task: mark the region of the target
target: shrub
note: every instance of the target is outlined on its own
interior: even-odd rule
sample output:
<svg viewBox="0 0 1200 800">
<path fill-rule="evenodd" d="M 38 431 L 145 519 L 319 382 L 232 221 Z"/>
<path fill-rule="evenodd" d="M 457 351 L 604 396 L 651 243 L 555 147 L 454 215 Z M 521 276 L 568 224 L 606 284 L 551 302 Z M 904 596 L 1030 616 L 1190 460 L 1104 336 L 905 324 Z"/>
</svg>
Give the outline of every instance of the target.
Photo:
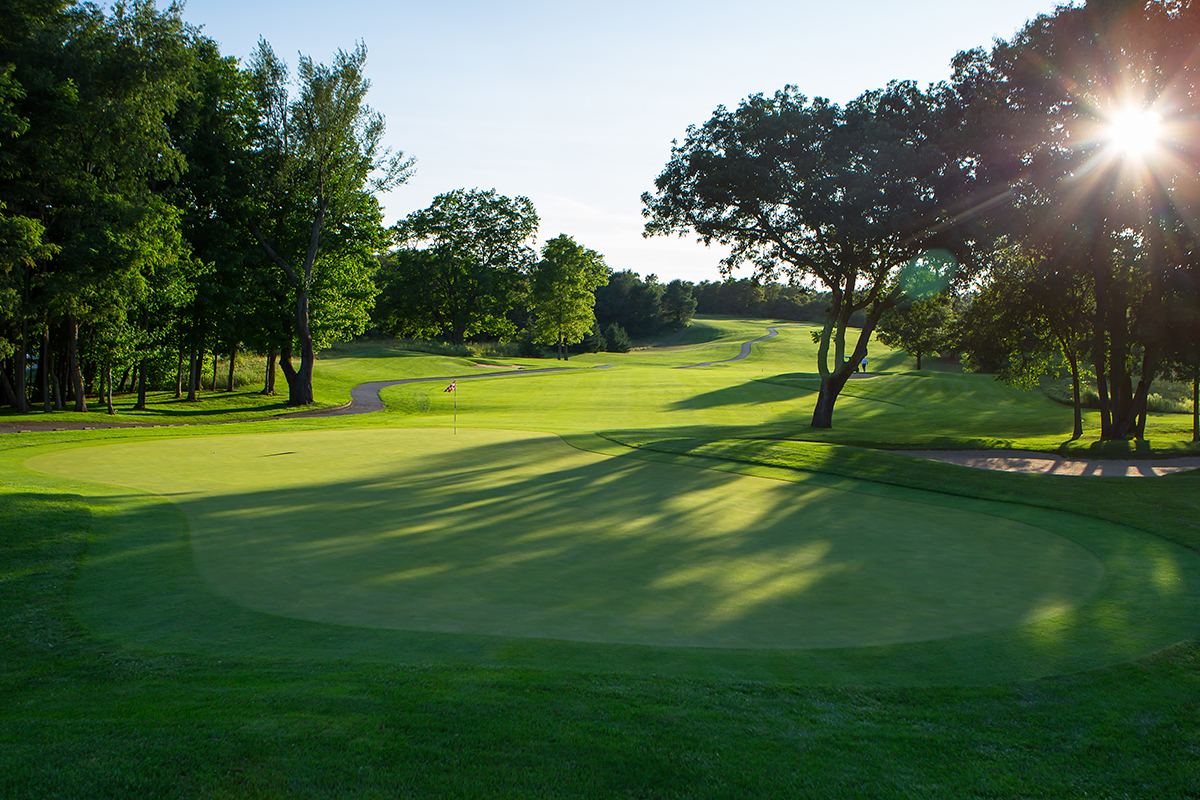
<svg viewBox="0 0 1200 800">
<path fill-rule="evenodd" d="M 604 332 L 607 341 L 606 346 L 606 352 L 627 353 L 632 345 L 629 336 L 623 328 L 617 323 L 611 323 Z"/>
</svg>

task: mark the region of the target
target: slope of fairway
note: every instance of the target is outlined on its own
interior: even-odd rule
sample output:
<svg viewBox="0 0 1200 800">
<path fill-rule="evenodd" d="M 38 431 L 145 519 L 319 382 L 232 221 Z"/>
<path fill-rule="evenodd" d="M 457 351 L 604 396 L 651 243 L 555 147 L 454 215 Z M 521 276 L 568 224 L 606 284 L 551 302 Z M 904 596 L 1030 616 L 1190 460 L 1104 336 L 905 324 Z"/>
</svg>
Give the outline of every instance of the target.
<svg viewBox="0 0 1200 800">
<path fill-rule="evenodd" d="M 967 665 L 955 679 L 971 682 L 1112 661 L 1183 638 L 1175 605 L 1195 591 L 1197 569 L 1184 552 L 1113 526 L 1092 540 L 1063 521 L 1064 535 L 913 492 L 879 495 L 814 477 L 798 483 L 580 451 L 549 435 L 511 431 L 405 430 L 318 431 L 147 441 L 59 451 L 31 458 L 26 465 L 43 472 L 134 487 L 170 497 L 188 522 L 194 566 L 213 592 L 251 611 L 342 626 L 465 635 L 685 649 L 685 654 L 656 658 L 688 672 L 691 648 L 721 648 L 733 674 L 760 675 L 764 663 L 747 651 L 805 652 L 817 647 L 895 661 L 893 680 L 921 682 L 903 663 L 910 658 L 952 659 Z M 92 576 L 148 555 L 119 549 L 88 565 Z M 1158 593 L 1131 592 L 1128 583 L 1154 575 Z M 804 665 L 771 666 L 786 675 Z M 850 655 L 846 679 L 858 678 Z M 104 581 L 81 584 L 104 593 Z"/>
<path fill-rule="evenodd" d="M 811 324 L 774 323 L 702 319 L 693 324 L 715 327 L 722 335 L 711 341 L 682 347 L 650 348 L 625 354 L 585 354 L 566 361 L 526 360 L 524 366 L 568 366 L 572 371 L 510 380 L 475 379 L 459 382 L 457 397 L 444 393 L 438 384 L 411 384 L 383 389 L 390 424 L 429 426 L 453 424 L 456 409 L 459 426 L 547 430 L 562 433 L 586 431 L 641 431 L 656 435 L 794 437 L 822 441 L 908 447 L 953 447 L 966 440 L 976 447 L 1013 445 L 1019 441 L 1054 448 L 1070 437 L 1071 410 L 1038 394 L 1010 387 L 987 375 L 897 372 L 856 378 L 848 383 L 836 404 L 834 429 L 819 431 L 808 427 L 819 386 Z M 372 373 L 376 380 L 416 377 L 420 360 L 378 360 Z M 684 370 L 688 366 L 738 356 L 742 343 L 762 337 L 770 323 L 780 335 L 752 345 L 746 359 Z M 873 344 L 873 370 L 905 365 L 906 356 Z M 324 369 L 342 370 L 339 358 L 321 362 Z"/>
</svg>

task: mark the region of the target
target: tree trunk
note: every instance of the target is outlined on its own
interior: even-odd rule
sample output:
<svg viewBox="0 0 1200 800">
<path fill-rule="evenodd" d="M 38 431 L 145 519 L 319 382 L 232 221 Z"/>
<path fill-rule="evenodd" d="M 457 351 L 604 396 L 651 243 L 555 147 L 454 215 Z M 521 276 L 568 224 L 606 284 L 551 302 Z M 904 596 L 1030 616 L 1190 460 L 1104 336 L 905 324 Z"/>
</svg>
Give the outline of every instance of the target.
<svg viewBox="0 0 1200 800">
<path fill-rule="evenodd" d="M 113 403 L 113 378 L 112 374 L 111 361 L 106 360 L 105 371 L 105 380 L 107 412 L 110 415 L 115 415 Z"/>
<path fill-rule="evenodd" d="M 8 404 L 14 408 L 18 408 L 18 403 L 16 394 L 13 386 L 8 377 L 7 371 L 1 363 L 0 366 L 0 387 Z"/>
<path fill-rule="evenodd" d="M 138 398 L 133 410 L 143 411 L 146 409 L 146 396 L 147 382 L 146 378 L 147 364 L 148 359 L 144 357 L 139 363 L 137 372 L 138 384 Z"/>
<path fill-rule="evenodd" d="M 919 351 L 916 355 L 916 367 L 917 371 L 921 371 L 922 367 L 922 355 Z"/>
<path fill-rule="evenodd" d="M 268 359 L 265 371 L 264 380 L 264 387 L 261 394 L 271 396 L 275 394 L 276 365 L 277 349 L 275 344 L 269 347 Z"/>
<path fill-rule="evenodd" d="M 179 350 L 177 365 L 177 383 L 175 395 L 175 399 L 181 399 L 183 394 L 183 369 L 185 346 L 181 343 Z"/>
<path fill-rule="evenodd" d="M 217 390 L 218 364 L 218 355 L 215 348 L 211 356 L 213 356 L 212 363 L 212 376 L 211 391 L 215 393 Z"/>
<path fill-rule="evenodd" d="M 53 353 L 51 342 L 49 321 L 47 321 L 43 332 L 41 350 L 39 360 L 39 377 L 42 396 L 43 410 L 46 414 L 52 411 L 53 405 L 51 389 L 51 374 L 53 367 Z"/>
<path fill-rule="evenodd" d="M 194 344 L 189 352 L 188 367 L 188 372 L 187 393 L 186 402 L 196 402 L 200 368 L 199 363 L 201 359 Z"/>
<path fill-rule="evenodd" d="M 1078 440 L 1083 436 L 1082 423 L 1081 390 L 1079 369 L 1077 359 L 1072 355 L 1068 355 L 1068 359 L 1072 377 L 1073 393 L 1073 416 L 1074 420 L 1072 440 Z"/>
<path fill-rule="evenodd" d="M 117 392 L 124 394 L 127 390 L 127 384 L 132 373 L 135 380 L 136 380 L 136 365 L 133 365 L 126 367 L 122 374 L 117 387 Z"/>
<path fill-rule="evenodd" d="M 45 411 L 62 410 L 63 406 L 61 387 L 59 380 L 54 350 L 51 342 L 49 322 L 46 329 L 43 344 L 46 350 L 44 356 L 47 379 L 47 396 L 45 402 Z"/>
<path fill-rule="evenodd" d="M 237 349 L 236 345 L 230 349 L 230 360 L 228 376 L 228 385 L 226 391 L 229 392 L 234 392 L 234 383 Z"/>
<path fill-rule="evenodd" d="M 835 319 L 832 315 L 827 318 L 822 331 L 818 351 L 818 364 L 821 374 L 821 385 L 810 425 L 816 429 L 832 429 L 832 414 L 837 398 L 852 374 L 866 356 L 869 340 L 880 318 L 895 302 L 877 300 L 872 306 L 861 329 L 853 351 L 847 359 L 845 355 L 845 327 L 850 315 L 843 307 Z M 835 370 L 828 370 L 829 345 L 832 340 L 835 345 Z"/>
<path fill-rule="evenodd" d="M 849 377 L 850 372 L 842 367 L 827 377 L 822 378 L 817 401 L 814 410 L 810 427 L 822 429 L 831 429 L 833 410 L 837 398 Z"/>
<path fill-rule="evenodd" d="M 283 372 L 289 388 L 289 399 L 293 391 L 292 387 L 297 379 L 297 373 L 292 361 L 292 345 L 290 341 L 281 347 L 280 356 L 280 367 Z"/>
<path fill-rule="evenodd" d="M 16 407 L 19 413 L 28 413 L 27 363 L 28 343 L 28 320 L 22 319 L 18 340 L 19 345 L 14 355 L 14 391 L 17 401 Z"/>
<path fill-rule="evenodd" d="M 301 362 L 294 379 L 289 381 L 289 406 L 302 406 L 314 403 L 312 384 L 312 377 L 315 358 L 309 320 L 309 293 L 307 287 L 301 287 L 297 290 L 296 337 L 300 346 Z"/>
<path fill-rule="evenodd" d="M 69 316 L 68 321 L 68 373 L 74 397 L 74 410 L 78 412 L 87 412 L 84 384 L 80 361 L 78 355 L 78 344 L 79 322 L 74 316 Z"/>
<path fill-rule="evenodd" d="M 1193 442 L 1200 442 L 1200 369 L 1195 369 L 1193 373 Z"/>
</svg>

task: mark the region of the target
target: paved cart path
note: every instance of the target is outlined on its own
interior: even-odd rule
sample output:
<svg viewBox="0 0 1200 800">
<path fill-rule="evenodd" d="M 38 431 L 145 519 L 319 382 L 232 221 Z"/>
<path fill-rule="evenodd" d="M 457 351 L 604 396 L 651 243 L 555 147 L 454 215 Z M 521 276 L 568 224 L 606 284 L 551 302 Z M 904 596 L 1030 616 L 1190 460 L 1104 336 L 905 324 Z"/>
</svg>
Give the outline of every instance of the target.
<svg viewBox="0 0 1200 800">
<path fill-rule="evenodd" d="M 991 470 L 1092 477 L 1153 477 L 1200 468 L 1200 457 L 1159 458 L 1142 460 L 1120 459 L 1070 459 L 1045 452 L 1013 450 L 936 451 L 911 450 L 891 452 L 971 467 Z"/>
</svg>

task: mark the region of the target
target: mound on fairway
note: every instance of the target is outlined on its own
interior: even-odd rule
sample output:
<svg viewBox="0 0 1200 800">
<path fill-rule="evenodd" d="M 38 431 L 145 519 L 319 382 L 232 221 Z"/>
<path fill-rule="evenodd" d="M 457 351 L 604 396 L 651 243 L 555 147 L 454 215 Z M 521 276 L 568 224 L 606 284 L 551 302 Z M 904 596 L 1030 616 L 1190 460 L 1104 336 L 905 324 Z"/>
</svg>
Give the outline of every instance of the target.
<svg viewBox="0 0 1200 800">
<path fill-rule="evenodd" d="M 881 645 L 938 639 L 1026 625 L 1069 612 L 1100 590 L 1105 570 L 1096 556 L 1074 542 L 1035 527 L 987 515 L 823 487 L 590 453 L 574 449 L 555 436 L 514 431 L 409 429 L 248 435 L 140 442 L 61 451 L 27 461 L 36 470 L 143 489 L 170 497 L 188 519 L 196 567 L 214 591 L 250 609 L 288 617 L 353 626 L 648 645 L 791 649 Z"/>
</svg>

